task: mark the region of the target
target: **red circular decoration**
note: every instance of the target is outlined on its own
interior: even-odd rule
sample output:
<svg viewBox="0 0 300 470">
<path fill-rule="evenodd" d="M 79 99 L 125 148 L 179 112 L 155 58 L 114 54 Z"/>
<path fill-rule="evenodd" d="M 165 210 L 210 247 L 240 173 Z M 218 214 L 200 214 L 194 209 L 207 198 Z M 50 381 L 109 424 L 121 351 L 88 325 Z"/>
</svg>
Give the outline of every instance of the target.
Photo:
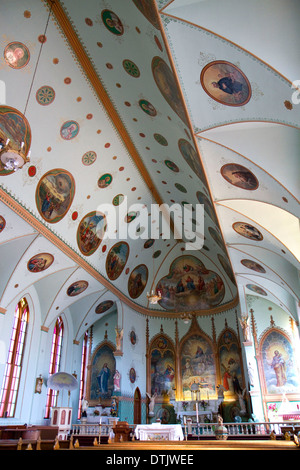
<svg viewBox="0 0 300 470">
<path fill-rule="evenodd" d="M 36 175 L 36 167 L 34 166 L 30 166 L 28 169 L 28 174 L 31 178 L 32 177 Z"/>
<path fill-rule="evenodd" d="M 75 210 L 72 214 L 72 220 L 76 220 L 78 216 L 78 212 L 76 211 Z"/>
</svg>

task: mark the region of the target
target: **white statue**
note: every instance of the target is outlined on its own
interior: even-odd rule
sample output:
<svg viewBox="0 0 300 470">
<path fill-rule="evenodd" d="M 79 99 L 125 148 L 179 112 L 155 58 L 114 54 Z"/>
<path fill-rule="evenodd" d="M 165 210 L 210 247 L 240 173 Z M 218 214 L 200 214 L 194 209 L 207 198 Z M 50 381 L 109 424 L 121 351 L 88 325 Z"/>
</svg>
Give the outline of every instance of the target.
<svg viewBox="0 0 300 470">
<path fill-rule="evenodd" d="M 149 415 L 153 416 L 154 414 L 155 398 L 156 400 L 157 394 L 155 391 L 154 395 L 151 396 L 149 393 L 146 393 L 146 394 L 148 397 L 150 401 L 149 404 Z"/>
<path fill-rule="evenodd" d="M 243 332 L 244 340 L 246 342 L 250 341 L 250 329 L 248 321 L 249 319 L 248 315 L 243 315 L 241 319 L 239 319 Z"/>
</svg>

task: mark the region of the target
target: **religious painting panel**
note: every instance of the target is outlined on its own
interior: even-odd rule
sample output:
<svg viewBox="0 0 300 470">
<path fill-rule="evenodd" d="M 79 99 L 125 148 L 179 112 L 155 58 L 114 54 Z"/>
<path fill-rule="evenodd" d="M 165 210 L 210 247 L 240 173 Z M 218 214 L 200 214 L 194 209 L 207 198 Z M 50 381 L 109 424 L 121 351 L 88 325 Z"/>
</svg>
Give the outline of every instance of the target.
<svg viewBox="0 0 300 470">
<path fill-rule="evenodd" d="M 242 364 L 240 353 L 240 349 L 236 335 L 230 330 L 228 329 L 224 331 L 219 340 L 218 346 L 220 366 L 220 370 L 221 384 L 226 395 L 239 395 L 243 393 L 244 385 L 241 363 Z"/>
<path fill-rule="evenodd" d="M 97 403 L 101 402 L 102 403 L 106 401 L 106 400 L 110 400 L 113 395 L 114 387 L 114 377 L 116 370 L 116 361 L 114 356 L 112 347 L 108 344 L 104 344 L 98 348 L 94 354 L 91 363 L 90 397 L 90 401 Z"/>
<path fill-rule="evenodd" d="M 263 372 L 264 379 L 265 393 L 269 395 L 273 395 L 293 393 L 300 393 L 300 381 L 297 372 L 296 360 L 293 349 L 289 340 L 280 330 L 272 329 L 265 337 L 260 345 L 261 353 L 261 365 Z"/>
<path fill-rule="evenodd" d="M 200 384 L 201 396 L 205 393 L 205 398 L 215 394 L 216 378 L 216 370 L 214 353 L 210 342 L 202 335 L 198 334 L 194 334 L 187 339 L 183 344 L 181 352 L 181 371 L 182 391 L 183 399 L 191 399 L 191 384 L 196 383 Z"/>
<path fill-rule="evenodd" d="M 175 387 L 175 358 L 173 346 L 169 340 L 164 336 L 160 335 L 152 344 L 150 356 L 151 360 L 150 368 L 151 384 L 151 395 L 155 394 L 159 397 L 162 397 L 167 394 L 171 397 L 173 396 L 173 390 Z"/>
</svg>

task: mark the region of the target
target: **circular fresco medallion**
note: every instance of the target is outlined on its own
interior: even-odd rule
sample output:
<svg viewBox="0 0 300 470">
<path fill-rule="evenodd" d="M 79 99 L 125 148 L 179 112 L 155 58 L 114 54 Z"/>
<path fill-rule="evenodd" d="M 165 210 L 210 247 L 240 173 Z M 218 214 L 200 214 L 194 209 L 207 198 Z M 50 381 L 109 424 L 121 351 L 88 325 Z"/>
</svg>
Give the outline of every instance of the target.
<svg viewBox="0 0 300 470">
<path fill-rule="evenodd" d="M 106 261 L 106 270 L 109 280 L 116 280 L 121 274 L 124 268 L 128 258 L 129 254 L 129 245 L 125 242 L 119 242 L 113 246 L 110 250 L 107 256 Z"/>
<path fill-rule="evenodd" d="M 29 50 L 23 43 L 17 42 L 11 42 L 5 47 L 4 52 L 4 58 L 7 64 L 11 67 L 15 69 L 20 69 L 26 66 L 30 59 L 30 55 Z"/>
<path fill-rule="evenodd" d="M 257 179 L 252 172 L 243 166 L 235 163 L 227 164 L 221 167 L 221 172 L 223 178 L 231 184 L 242 189 L 249 190 L 254 190 L 258 188 L 259 184 Z"/>
<path fill-rule="evenodd" d="M 247 259 L 243 259 L 242 261 L 241 259 L 241 264 L 249 269 L 250 269 L 256 272 L 261 273 L 266 273 L 266 270 L 259 264 L 254 261 Z"/>
<path fill-rule="evenodd" d="M 135 78 L 137 78 L 140 76 L 140 72 L 138 66 L 132 61 L 128 59 L 124 59 L 126 60 L 123 60 L 123 66 L 125 71 L 131 76 Z"/>
<path fill-rule="evenodd" d="M 131 383 L 135 383 L 136 379 L 136 372 L 134 368 L 132 367 L 129 372 L 129 378 Z"/>
<path fill-rule="evenodd" d="M 130 341 L 132 345 L 135 345 L 137 342 L 137 337 L 136 333 L 134 329 L 132 329 L 129 334 Z"/>
<path fill-rule="evenodd" d="M 88 282 L 83 280 L 81 280 L 71 284 L 67 290 L 67 295 L 71 297 L 76 296 L 80 294 L 86 290 L 88 286 Z"/>
<path fill-rule="evenodd" d="M 263 240 L 263 236 L 259 230 L 250 224 L 242 222 L 237 222 L 232 225 L 232 226 L 235 231 L 239 234 L 244 237 L 252 240 L 259 241 Z"/>
<path fill-rule="evenodd" d="M 75 121 L 69 120 L 71 121 L 67 121 L 61 126 L 60 133 L 61 137 L 65 140 L 70 140 L 74 138 L 78 135 L 79 129 L 79 124 Z"/>
<path fill-rule="evenodd" d="M 256 285 L 252 284 L 247 284 L 246 287 L 250 290 L 258 294 L 265 296 L 267 296 L 267 292 L 260 287 Z"/>
<path fill-rule="evenodd" d="M 201 181 L 205 183 L 206 182 L 203 170 L 200 162 L 199 157 L 193 146 L 186 140 L 181 138 L 178 142 L 178 146 L 181 154 L 190 167 L 193 171 L 200 179 Z"/>
<path fill-rule="evenodd" d="M 165 137 L 160 134 L 156 133 L 153 135 L 155 140 L 161 145 L 164 146 L 168 146 L 168 142 Z"/>
<path fill-rule="evenodd" d="M 103 174 L 98 180 L 98 187 L 103 189 L 104 188 L 108 187 L 111 183 L 113 178 L 112 179 L 112 175 L 108 174 Z"/>
<path fill-rule="evenodd" d="M 201 85 L 206 93 L 214 100 L 225 105 L 232 106 L 243 106 L 251 99 L 251 87 L 247 78 L 240 69 L 239 69 L 234 65 L 225 61 L 215 61 L 206 65 L 203 69 L 200 76 Z"/>
<path fill-rule="evenodd" d="M 95 310 L 95 313 L 98 314 L 102 314 L 109 310 L 114 304 L 114 302 L 110 300 L 106 300 L 108 301 L 104 301 L 99 304 L 98 305 Z"/>
<path fill-rule="evenodd" d="M 144 248 L 146 249 L 152 247 L 155 241 L 154 239 L 148 239 L 144 244 Z"/>
<path fill-rule="evenodd" d="M 167 63 L 161 58 L 161 57 L 157 56 L 152 59 L 152 71 L 155 82 L 162 95 L 169 105 L 173 110 L 182 120 L 187 126 L 188 124 L 187 119 L 181 96 L 173 73 L 171 69 Z"/>
<path fill-rule="evenodd" d="M 177 165 L 173 162 L 169 160 L 165 160 L 164 162 L 167 167 L 171 170 L 175 172 L 179 172 L 179 169 Z"/>
<path fill-rule="evenodd" d="M 139 212 L 132 211 L 128 213 L 127 212 L 127 216 L 126 214 L 124 221 L 127 223 L 130 223 L 131 222 L 137 217 L 138 213 Z"/>
<path fill-rule="evenodd" d="M 36 193 L 36 204 L 39 212 L 43 219 L 50 223 L 57 223 L 66 215 L 73 201 L 75 190 L 75 183 L 71 174 L 65 170 L 61 169 L 53 169 L 44 175 L 40 180 L 37 186 Z"/>
<path fill-rule="evenodd" d="M 124 28 L 122 23 L 119 17 L 112 11 L 106 9 L 101 12 L 101 17 L 104 24 L 107 29 L 112 33 L 118 36 L 122 35 L 124 32 Z"/>
<path fill-rule="evenodd" d="M 83 218 L 79 224 L 77 232 L 77 243 L 80 250 L 82 254 L 86 256 L 90 256 L 96 251 L 103 239 L 107 226 L 106 216 L 102 213 L 94 211 L 89 213 Z"/>
<path fill-rule="evenodd" d="M 143 111 L 147 114 L 151 116 L 156 116 L 157 112 L 154 106 L 148 101 L 144 99 L 142 99 L 139 101 L 139 105 Z"/>
<path fill-rule="evenodd" d="M 42 86 L 44 87 L 39 88 L 36 93 L 36 99 L 39 104 L 43 106 L 49 105 L 50 104 L 54 101 L 55 97 L 55 92 L 53 88 L 49 86 Z"/>
<path fill-rule="evenodd" d="M 147 266 L 143 265 L 138 265 L 131 273 L 128 282 L 128 291 L 131 298 L 135 299 L 139 297 L 141 295 L 145 288 L 148 280 L 148 270 Z"/>
<path fill-rule="evenodd" d="M 178 183 L 175 183 L 175 187 L 180 191 L 184 193 L 187 193 L 187 189 L 182 185 Z"/>
<path fill-rule="evenodd" d="M 119 194 L 114 197 L 112 202 L 114 206 L 118 206 L 119 205 L 123 202 L 125 198 L 123 194 Z"/>
<path fill-rule="evenodd" d="M 92 164 L 96 161 L 97 157 L 97 156 L 96 152 L 92 151 L 87 151 L 82 157 L 82 161 L 83 165 L 88 166 Z"/>
<path fill-rule="evenodd" d="M 0 215 L 0 233 L 3 231 L 6 225 L 6 221 L 4 217 Z"/>
<path fill-rule="evenodd" d="M 34 273 L 38 273 L 47 269 L 50 267 L 54 260 L 54 258 L 52 254 L 46 253 L 39 253 L 34 256 L 29 260 L 27 264 L 27 268 L 30 272 Z"/>
<path fill-rule="evenodd" d="M 4 146 L 8 138 L 10 140 L 9 144 L 10 144 L 12 150 L 17 151 L 20 147 L 20 143 L 23 143 L 23 151 L 27 157 L 30 147 L 31 143 L 31 131 L 29 123 L 24 115 L 19 111 L 17 109 L 6 106 L 0 106 L 0 143 L 1 147 Z M 0 176 L 7 176 L 15 172 L 12 170 L 6 170 L 0 160 Z"/>
</svg>

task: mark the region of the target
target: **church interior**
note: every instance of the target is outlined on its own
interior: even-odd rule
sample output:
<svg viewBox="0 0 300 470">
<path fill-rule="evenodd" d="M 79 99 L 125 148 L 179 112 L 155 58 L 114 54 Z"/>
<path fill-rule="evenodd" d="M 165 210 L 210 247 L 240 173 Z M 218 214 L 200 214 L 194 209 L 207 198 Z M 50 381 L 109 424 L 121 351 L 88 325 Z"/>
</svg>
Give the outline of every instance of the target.
<svg viewBox="0 0 300 470">
<path fill-rule="evenodd" d="M 246 444 L 299 448 L 300 430 L 299 301 L 300 233 L 299 229 L 300 147 L 300 67 L 299 30 L 300 2 L 294 0 L 89 0 L 1 0 L 0 149 L 0 449 L 42 445 L 43 441 L 53 448 L 91 447 L 95 449 L 144 445 L 148 448 L 177 445 L 237 448 Z"/>
</svg>

